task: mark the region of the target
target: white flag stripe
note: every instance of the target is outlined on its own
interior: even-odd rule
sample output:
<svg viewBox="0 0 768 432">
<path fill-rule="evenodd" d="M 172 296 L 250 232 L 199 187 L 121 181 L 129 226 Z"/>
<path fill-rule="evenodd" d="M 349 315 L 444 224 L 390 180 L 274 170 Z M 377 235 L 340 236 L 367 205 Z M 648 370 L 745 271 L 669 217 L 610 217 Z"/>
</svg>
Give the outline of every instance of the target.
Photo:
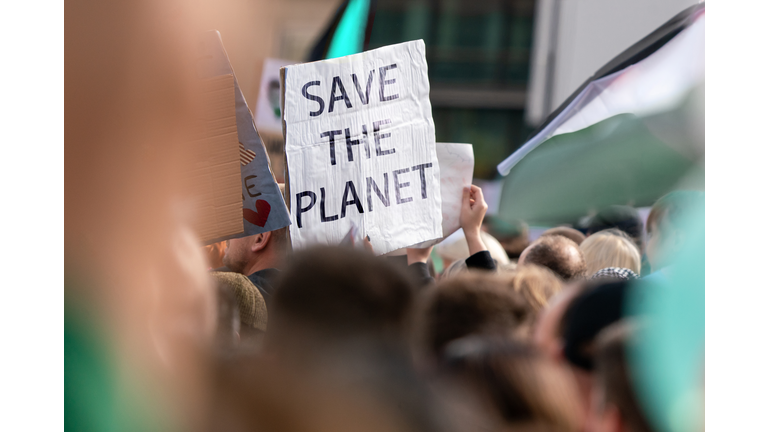
<svg viewBox="0 0 768 432">
<path fill-rule="evenodd" d="M 704 80 L 704 14 L 691 26 L 684 30 L 661 48 L 643 60 L 622 70 L 592 82 L 554 119 L 545 128 L 497 166 L 499 172 L 506 176 L 514 166 L 531 151 L 553 136 L 577 131 L 619 114 L 628 113 L 643 115 L 670 109 L 682 100 L 688 92 Z"/>
</svg>

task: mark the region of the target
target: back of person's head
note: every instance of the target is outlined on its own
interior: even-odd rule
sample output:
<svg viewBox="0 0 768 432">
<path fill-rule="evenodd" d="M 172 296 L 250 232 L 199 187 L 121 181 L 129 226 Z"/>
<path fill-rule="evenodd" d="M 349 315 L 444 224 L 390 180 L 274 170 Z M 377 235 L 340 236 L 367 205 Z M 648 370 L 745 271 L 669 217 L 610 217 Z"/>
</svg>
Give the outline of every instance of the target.
<svg viewBox="0 0 768 432">
<path fill-rule="evenodd" d="M 608 229 L 617 229 L 627 234 L 637 246 L 639 250 L 643 250 L 643 222 L 637 210 L 633 207 L 620 205 L 613 205 L 602 210 L 590 220 L 587 233 L 588 235 Z"/>
<path fill-rule="evenodd" d="M 567 326 L 566 316 L 573 304 L 587 293 L 603 285 L 619 281 L 618 279 L 582 279 L 569 283 L 564 284 L 562 290 L 549 299 L 545 308 L 541 310 L 536 323 L 534 342 L 540 349 L 549 353 L 552 358 L 564 359 L 563 352 L 565 331 Z"/>
<path fill-rule="evenodd" d="M 704 204 L 704 192 L 687 190 L 680 190 L 668 193 L 654 203 L 648 216 L 647 223 L 647 227 L 649 234 L 655 229 L 665 230 L 666 228 L 677 229 L 681 229 L 686 221 L 686 216 L 703 208 Z"/>
<path fill-rule="evenodd" d="M 550 235 L 541 237 L 531 244 L 523 253 L 518 264 L 536 264 L 550 269 L 556 274 L 566 281 L 582 278 L 586 275 L 586 266 L 583 254 L 578 245 L 573 241 L 561 235 Z"/>
<path fill-rule="evenodd" d="M 270 231 L 272 237 L 270 241 L 274 242 L 280 253 L 285 253 L 290 250 L 290 241 L 288 235 L 289 230 L 289 226 Z"/>
<path fill-rule="evenodd" d="M 698 191 L 681 190 L 672 192 L 659 199 L 653 206 L 649 214 L 646 227 L 648 232 L 648 244 L 646 249 L 648 260 L 653 270 L 655 271 L 670 264 L 686 246 L 686 228 L 704 225 L 702 220 L 704 213 L 704 192 Z M 699 223 L 694 223 L 698 218 Z"/>
<path fill-rule="evenodd" d="M 537 348 L 544 353 L 551 359 L 562 360 L 562 323 L 563 317 L 568 308 L 571 304 L 587 287 L 586 281 L 581 281 L 574 283 L 566 284 L 559 293 L 550 298 L 545 308 L 539 312 L 534 328 L 533 341 Z"/>
<path fill-rule="evenodd" d="M 278 361 L 270 355 L 250 355 L 237 352 L 214 363 L 212 393 L 206 395 L 210 401 L 209 418 L 202 430 L 231 431 L 255 431 L 330 432 L 360 430 L 375 432 L 458 432 L 472 429 L 460 426 L 453 410 L 448 410 L 434 391 L 414 369 L 409 357 L 397 351 L 378 345 L 372 350 L 366 350 L 354 345 L 345 345 L 326 356 L 317 357 L 298 365 L 291 361 Z"/>
<path fill-rule="evenodd" d="M 489 333 L 514 334 L 520 331 L 519 327 L 527 312 L 525 300 L 507 287 L 501 277 L 493 274 L 477 272 L 467 272 L 445 280 L 432 287 L 425 295 L 419 316 L 420 338 L 426 355 L 436 359 L 450 341 L 472 334 Z"/>
<path fill-rule="evenodd" d="M 586 290 L 574 299 L 565 312 L 561 324 L 563 355 L 570 364 L 585 372 L 592 372 L 594 368 L 594 347 L 597 336 L 603 329 L 620 320 L 624 315 L 624 300 L 630 287 L 627 281 L 598 280 L 586 283 Z"/>
<path fill-rule="evenodd" d="M 629 370 L 627 349 L 634 332 L 632 323 L 622 320 L 607 327 L 598 335 L 596 344 L 595 367 L 595 383 L 596 395 L 593 410 L 592 421 L 600 424 L 600 430 L 611 432 L 620 430 L 631 432 L 652 432 L 652 429 L 638 401 Z"/>
<path fill-rule="evenodd" d="M 475 392 L 490 416 L 494 417 L 501 425 L 500 430 L 563 431 L 578 431 L 582 420 L 575 383 L 567 372 L 528 345 L 502 338 L 470 336 L 453 342 L 447 346 L 440 363 L 441 376 L 448 379 L 454 379 L 464 384 L 468 390 Z"/>
<path fill-rule="evenodd" d="M 535 346 L 548 358 L 570 371 L 575 379 L 579 393 L 579 400 L 582 411 L 586 416 L 591 399 L 592 383 L 591 374 L 587 371 L 573 365 L 568 356 L 572 350 L 573 338 L 567 339 L 566 334 L 570 328 L 570 322 L 567 315 L 574 304 L 585 294 L 603 282 L 583 280 L 566 285 L 561 292 L 555 295 L 549 302 L 546 308 L 540 313 L 536 323 L 533 339 Z"/>
<path fill-rule="evenodd" d="M 414 288 L 406 274 L 386 261 L 351 248 L 329 247 L 317 247 L 295 253 L 275 291 L 270 310 L 270 327 L 267 337 L 267 345 L 272 347 L 290 344 L 294 347 L 308 341 L 319 344 L 363 338 L 376 342 L 398 343 L 403 337 L 407 329 L 409 316 L 414 300 Z"/>
<path fill-rule="evenodd" d="M 626 268 L 637 274 L 641 271 L 641 255 L 639 250 L 633 241 L 623 232 L 617 229 L 607 229 L 590 235 L 580 246 L 585 259 L 588 277 L 600 270 L 610 267 Z"/>
<path fill-rule="evenodd" d="M 222 259 L 223 264 L 230 270 L 242 274 L 249 275 L 257 271 L 269 268 L 278 268 L 282 266 L 290 249 L 290 243 L 288 237 L 288 226 L 279 229 L 240 238 L 231 239 L 227 241 L 227 246 Z"/>
<path fill-rule="evenodd" d="M 564 226 L 560 226 L 548 229 L 541 234 L 541 236 L 556 235 L 560 235 L 570 239 L 574 241 L 577 245 L 581 245 L 581 243 L 585 240 L 586 236 L 581 232 L 573 228 Z"/>
<path fill-rule="evenodd" d="M 535 316 L 547 305 L 549 299 L 561 291 L 563 287 L 562 279 L 547 268 L 533 264 L 519 265 L 515 270 L 507 276 L 508 286 L 515 292 L 521 295 L 526 301 Z"/>
<path fill-rule="evenodd" d="M 210 272 L 218 286 L 225 286 L 233 294 L 239 314 L 240 327 L 246 329 L 251 329 L 262 332 L 267 330 L 268 313 L 265 301 L 258 289 L 247 277 L 241 274 L 232 272 Z"/>
</svg>

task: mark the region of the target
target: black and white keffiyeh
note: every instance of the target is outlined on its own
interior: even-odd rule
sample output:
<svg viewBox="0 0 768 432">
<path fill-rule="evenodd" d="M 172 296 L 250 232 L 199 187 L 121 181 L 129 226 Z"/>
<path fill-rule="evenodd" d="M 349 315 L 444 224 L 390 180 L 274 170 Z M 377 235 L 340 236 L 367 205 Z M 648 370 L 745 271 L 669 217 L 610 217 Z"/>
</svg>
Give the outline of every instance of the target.
<svg viewBox="0 0 768 432">
<path fill-rule="evenodd" d="M 607 267 L 609 268 L 604 268 L 598 271 L 589 278 L 595 280 L 596 279 L 609 278 L 614 279 L 629 280 L 638 279 L 638 275 L 630 269 L 617 267 Z"/>
</svg>

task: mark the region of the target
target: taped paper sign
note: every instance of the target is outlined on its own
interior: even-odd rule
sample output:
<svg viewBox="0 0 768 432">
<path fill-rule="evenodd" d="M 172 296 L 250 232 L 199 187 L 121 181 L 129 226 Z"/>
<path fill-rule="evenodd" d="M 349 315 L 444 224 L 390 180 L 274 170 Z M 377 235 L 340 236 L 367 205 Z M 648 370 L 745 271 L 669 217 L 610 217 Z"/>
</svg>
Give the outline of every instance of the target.
<svg viewBox="0 0 768 432">
<path fill-rule="evenodd" d="M 235 77 L 218 31 L 211 31 L 203 34 L 199 45 L 200 57 L 198 64 L 198 73 L 203 79 L 223 75 L 232 75 L 234 79 L 234 98 L 236 114 L 237 136 L 239 140 L 242 210 L 244 237 L 285 227 L 290 223 L 290 217 L 281 193 L 272 173 L 266 151 L 254 125 L 253 118 Z"/>
<path fill-rule="evenodd" d="M 471 144 L 443 143 L 437 143 L 436 147 L 437 157 L 440 168 L 440 177 L 442 224 L 442 234 L 441 238 L 422 243 L 413 247 L 424 248 L 438 243 L 459 229 L 460 225 L 459 219 L 461 210 L 461 202 L 464 187 L 469 187 L 472 183 L 474 164 L 473 148 Z"/>
<path fill-rule="evenodd" d="M 267 133 L 277 135 L 282 139 L 282 118 L 280 104 L 280 69 L 285 66 L 296 63 L 288 60 L 269 58 L 265 58 L 262 70 L 261 80 L 256 107 L 255 124 L 261 134 Z"/>
<path fill-rule="evenodd" d="M 424 42 L 420 40 L 385 47 L 359 54 L 312 63 L 289 66 L 281 69 L 282 97 L 289 205 L 291 209 L 291 237 L 294 247 L 301 248 L 311 244 L 338 245 L 353 227 L 358 227 L 358 242 L 368 235 L 375 253 L 381 254 L 409 245 L 442 237 L 441 214 L 440 171 L 436 156 L 434 124 L 432 120 Z"/>
<path fill-rule="evenodd" d="M 473 148 L 471 144 L 436 143 L 436 152 L 440 170 L 441 207 L 442 215 L 442 238 L 432 240 L 409 246 L 416 248 L 425 248 L 436 244 L 460 229 L 461 201 L 464 187 L 472 185 L 474 162 Z M 406 248 L 402 248 L 387 254 L 393 256 L 406 254 Z"/>
</svg>

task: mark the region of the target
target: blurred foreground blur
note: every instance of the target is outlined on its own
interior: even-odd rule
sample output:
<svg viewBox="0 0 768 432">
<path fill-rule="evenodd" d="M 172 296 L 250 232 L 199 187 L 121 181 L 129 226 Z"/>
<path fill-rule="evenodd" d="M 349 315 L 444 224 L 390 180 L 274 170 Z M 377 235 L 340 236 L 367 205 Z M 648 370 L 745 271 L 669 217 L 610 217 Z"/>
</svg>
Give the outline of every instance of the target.
<svg viewBox="0 0 768 432">
<path fill-rule="evenodd" d="M 374 257 L 361 248 L 339 247 L 292 252 L 289 247 L 264 248 L 280 255 L 259 271 L 275 268 L 263 284 L 246 265 L 254 242 L 285 242 L 284 231 L 255 239 L 235 239 L 205 251 L 190 227 L 194 217 L 183 168 L 191 156 L 185 153 L 200 100 L 194 65 L 196 35 L 207 29 L 203 8 L 183 2 L 102 2 L 70 0 L 66 3 L 65 160 L 65 429 L 69 431 L 139 430 L 228 431 L 464 431 L 469 430 L 686 432 L 704 429 L 704 193 L 687 190 L 700 185 L 703 155 L 703 97 L 695 92 L 686 100 L 693 106 L 676 112 L 692 126 L 690 156 L 692 174 L 671 194 L 654 203 L 647 223 L 631 212 L 610 212 L 631 217 L 602 220 L 583 232 L 567 226 L 530 240 L 527 225 L 487 219 L 482 237 L 479 230 L 487 205 L 478 218 L 477 234 L 464 228 L 466 247 L 409 250 L 405 257 Z M 664 119 L 650 119 L 655 134 L 666 132 Z"/>
</svg>

